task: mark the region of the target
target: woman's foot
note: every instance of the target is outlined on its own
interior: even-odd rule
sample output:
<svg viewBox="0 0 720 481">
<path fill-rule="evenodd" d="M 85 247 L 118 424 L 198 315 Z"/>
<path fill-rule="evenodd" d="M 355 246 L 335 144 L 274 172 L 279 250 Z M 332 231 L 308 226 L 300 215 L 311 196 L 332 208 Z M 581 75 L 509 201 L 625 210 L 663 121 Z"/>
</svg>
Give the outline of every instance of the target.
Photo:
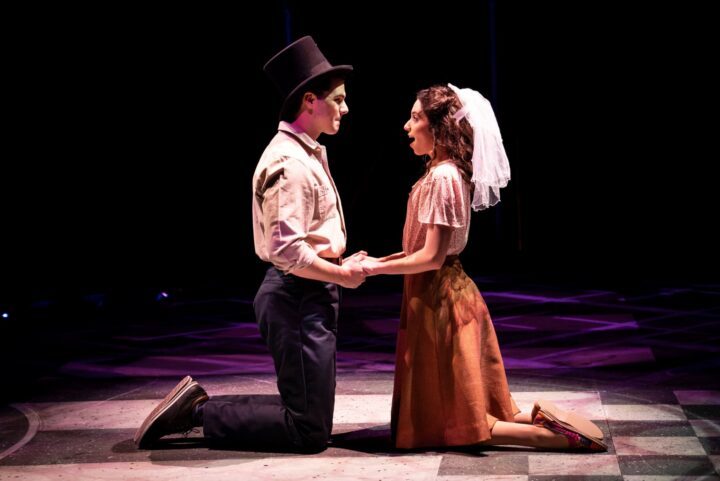
<svg viewBox="0 0 720 481">
<path fill-rule="evenodd" d="M 574 412 L 562 410 L 552 402 L 545 400 L 537 400 L 534 405 L 531 415 L 533 423 L 538 412 L 542 412 L 546 418 L 556 422 L 561 425 L 577 432 L 590 438 L 603 439 L 604 435 L 597 425 L 588 419 Z"/>
<path fill-rule="evenodd" d="M 549 401 L 541 400 L 536 401 L 531 415 L 534 425 L 544 427 L 558 434 L 565 436 L 568 440 L 569 447 L 575 449 L 587 449 L 595 451 L 607 451 L 607 445 L 602 441 L 603 435 L 602 431 L 593 423 L 589 420 L 575 413 L 567 412 L 562 410 Z"/>
<path fill-rule="evenodd" d="M 534 421 L 534 425 L 545 428 L 563 436 L 567 439 L 569 449 L 582 449 L 594 451 L 607 451 L 607 446 L 600 439 L 592 439 L 581 434 L 571 428 L 567 428 L 555 421 L 545 418 L 542 412 L 538 412 Z"/>
</svg>

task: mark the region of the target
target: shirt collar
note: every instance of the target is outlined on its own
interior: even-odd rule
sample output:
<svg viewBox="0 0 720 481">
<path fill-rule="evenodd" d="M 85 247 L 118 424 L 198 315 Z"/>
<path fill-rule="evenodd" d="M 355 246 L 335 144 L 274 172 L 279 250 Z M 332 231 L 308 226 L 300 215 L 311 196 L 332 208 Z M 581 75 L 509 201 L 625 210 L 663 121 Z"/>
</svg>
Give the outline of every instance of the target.
<svg viewBox="0 0 720 481">
<path fill-rule="evenodd" d="M 285 121 L 280 121 L 278 126 L 278 130 L 291 134 L 295 137 L 305 145 L 307 149 L 313 152 L 320 153 L 324 151 L 324 146 L 315 140 L 311 137 L 305 132 L 301 130 L 296 129 L 293 125 Z"/>
</svg>

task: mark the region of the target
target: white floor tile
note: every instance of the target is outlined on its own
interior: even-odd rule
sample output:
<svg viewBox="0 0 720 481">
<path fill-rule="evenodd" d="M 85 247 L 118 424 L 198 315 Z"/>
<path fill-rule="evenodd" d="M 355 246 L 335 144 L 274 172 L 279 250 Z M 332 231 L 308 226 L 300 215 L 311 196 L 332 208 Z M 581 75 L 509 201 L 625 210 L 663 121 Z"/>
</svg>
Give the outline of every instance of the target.
<svg viewBox="0 0 720 481">
<path fill-rule="evenodd" d="M 660 437 L 624 437 L 616 436 L 612 438 L 615 450 L 618 455 L 655 455 L 678 456 L 705 456 L 706 452 L 696 437 L 682 437 L 678 436 Z"/>
<path fill-rule="evenodd" d="M 334 418 L 333 416 L 333 422 L 339 424 L 372 423 L 384 424 L 390 422 L 392 395 L 388 394 L 381 394 L 379 395 L 336 395 Z"/>
<path fill-rule="evenodd" d="M 529 455 L 529 476 L 542 475 L 587 475 L 589 472 L 596 476 L 618 476 L 621 474 L 618 462 L 616 456 L 604 454 L 579 454 L 575 455 L 562 453 L 563 454 Z"/>
<path fill-rule="evenodd" d="M 677 405 L 665 404 L 631 405 L 617 405 L 609 404 L 603 406 L 608 420 L 625 421 L 685 421 L 686 417 L 681 406 Z"/>
<path fill-rule="evenodd" d="M 105 401 L 42 403 L 24 403 L 22 407 L 36 412 L 41 420 L 39 430 L 115 429 L 137 428 L 160 400 L 149 400 Z M 391 395 L 337 395 L 334 419 L 335 424 L 349 424 L 370 423 L 385 424 L 390 423 Z"/>
<path fill-rule="evenodd" d="M 39 430 L 117 429 L 137 428 L 160 400 L 149 400 L 97 401 L 45 403 L 25 403 L 20 406 L 36 413 L 40 419 Z M 386 424 L 390 422 L 392 394 L 336 395 L 334 423 L 338 425 L 345 424 Z M 552 391 L 550 392 L 515 392 L 513 396 L 519 407 L 526 412 L 531 411 L 535 399 L 545 399 L 553 401 L 561 408 L 579 413 L 591 419 L 605 419 L 603 409 L 598 392 Z"/>
<path fill-rule="evenodd" d="M 438 476 L 436 481 L 528 481 L 528 476 L 524 475 L 448 475 L 444 476 Z"/>
<path fill-rule="evenodd" d="M 40 430 L 116 429 L 124 429 L 137 428 L 160 400 L 131 400 L 127 401 L 95 401 L 51 403 L 29 403 L 20 405 L 36 412 L 40 418 Z"/>
<path fill-rule="evenodd" d="M 442 456 L 399 456 L 395 457 L 363 457 L 341 458 L 310 457 L 268 458 L 251 460 L 181 461 L 120 463 L 99 463 L 31 466 L 0 466 L 0 480 L 49 481 L 147 481 L 238 481 L 259 481 L 280 480 L 284 481 L 317 480 L 338 481 L 392 479 L 414 481 L 432 481 L 436 479 Z"/>
</svg>

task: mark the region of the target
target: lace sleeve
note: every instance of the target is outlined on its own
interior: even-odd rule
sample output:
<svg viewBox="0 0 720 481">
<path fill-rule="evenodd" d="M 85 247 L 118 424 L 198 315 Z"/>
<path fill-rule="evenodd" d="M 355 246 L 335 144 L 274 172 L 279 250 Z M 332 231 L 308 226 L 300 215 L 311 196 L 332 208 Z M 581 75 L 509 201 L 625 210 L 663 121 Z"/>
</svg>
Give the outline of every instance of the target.
<svg viewBox="0 0 720 481">
<path fill-rule="evenodd" d="M 456 167 L 449 165 L 441 165 L 434 169 L 423 182 L 420 193 L 421 197 L 419 205 L 418 219 L 420 223 L 442 225 L 458 228 L 467 226 L 468 218 L 467 200 L 463 187 L 463 181 Z"/>
</svg>

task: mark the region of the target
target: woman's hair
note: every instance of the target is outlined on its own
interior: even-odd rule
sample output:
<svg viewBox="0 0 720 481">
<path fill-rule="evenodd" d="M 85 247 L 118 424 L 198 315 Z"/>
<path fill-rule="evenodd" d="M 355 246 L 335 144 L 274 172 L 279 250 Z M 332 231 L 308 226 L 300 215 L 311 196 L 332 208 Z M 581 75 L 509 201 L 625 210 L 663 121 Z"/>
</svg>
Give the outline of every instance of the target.
<svg viewBox="0 0 720 481">
<path fill-rule="evenodd" d="M 470 183 L 472 176 L 472 158 L 474 142 L 473 130 L 468 121 L 464 117 L 457 122 L 452 116 L 463 107 L 456 93 L 449 87 L 445 85 L 436 85 L 419 91 L 417 97 L 425 114 L 428 118 L 430 130 L 434 137 L 434 145 L 442 147 L 446 150 L 450 160 L 457 165 L 464 179 Z M 428 169 L 432 159 L 427 164 Z"/>
</svg>

